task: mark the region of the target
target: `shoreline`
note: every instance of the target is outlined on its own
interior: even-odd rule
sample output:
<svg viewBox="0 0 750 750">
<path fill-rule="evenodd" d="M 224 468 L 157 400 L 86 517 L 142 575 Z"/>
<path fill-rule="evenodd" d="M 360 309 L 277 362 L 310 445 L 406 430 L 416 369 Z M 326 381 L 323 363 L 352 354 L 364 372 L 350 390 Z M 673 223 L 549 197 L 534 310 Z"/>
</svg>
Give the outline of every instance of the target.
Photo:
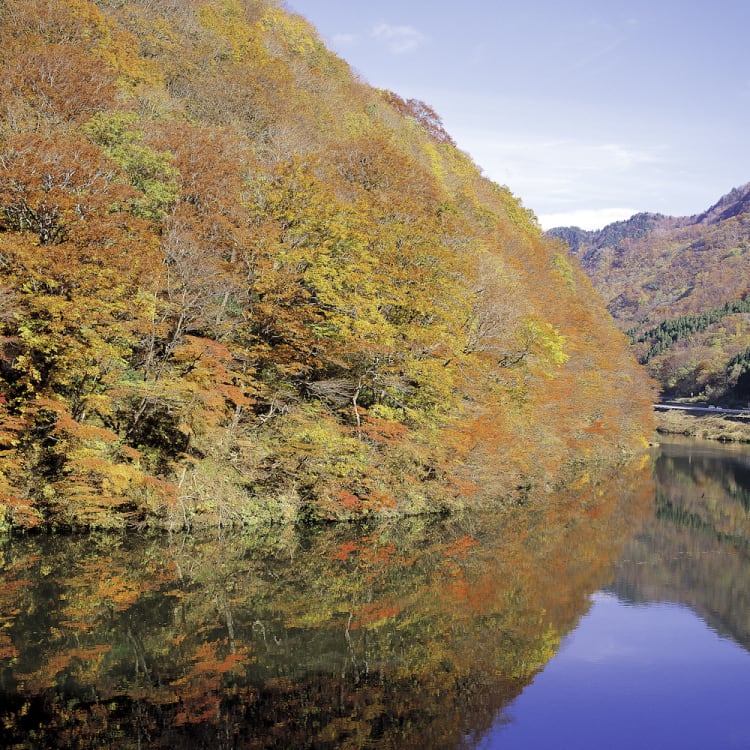
<svg viewBox="0 0 750 750">
<path fill-rule="evenodd" d="M 673 410 L 663 411 L 655 409 L 656 434 L 664 434 L 681 435 L 722 442 L 750 443 L 750 417 L 732 414 L 717 414 L 706 411 L 701 413 Z"/>
</svg>

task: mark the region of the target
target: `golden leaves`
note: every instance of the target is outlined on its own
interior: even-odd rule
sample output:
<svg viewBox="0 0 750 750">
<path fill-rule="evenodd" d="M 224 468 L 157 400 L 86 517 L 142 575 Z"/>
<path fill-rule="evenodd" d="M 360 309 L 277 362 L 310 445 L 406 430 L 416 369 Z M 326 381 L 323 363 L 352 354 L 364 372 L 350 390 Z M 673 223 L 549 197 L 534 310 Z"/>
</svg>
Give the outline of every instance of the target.
<svg viewBox="0 0 750 750">
<path fill-rule="evenodd" d="M 621 390 L 641 391 L 642 382 L 578 268 L 544 240 L 534 218 L 508 190 L 491 184 L 453 143 L 429 105 L 372 91 L 323 46 L 306 22 L 271 3 L 234 0 L 175 3 L 11 2 L 14 23 L 1 25 L 0 79 L 13 92 L 0 103 L 0 266 L 4 275 L 0 339 L 0 478 L 14 522 L 79 525 L 241 523 L 258 514 L 286 520 L 419 513 L 504 497 L 536 482 L 544 487 L 565 464 L 606 449 L 607 434 L 619 421 L 631 441 L 642 413 L 631 415 Z"/>
</svg>

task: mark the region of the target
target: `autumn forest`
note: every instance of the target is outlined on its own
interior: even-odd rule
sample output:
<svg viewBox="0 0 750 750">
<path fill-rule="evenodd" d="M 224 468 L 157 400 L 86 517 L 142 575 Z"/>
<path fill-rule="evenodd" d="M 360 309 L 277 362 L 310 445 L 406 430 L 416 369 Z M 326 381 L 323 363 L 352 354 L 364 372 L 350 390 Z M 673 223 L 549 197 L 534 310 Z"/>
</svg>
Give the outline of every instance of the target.
<svg viewBox="0 0 750 750">
<path fill-rule="evenodd" d="M 368 86 L 323 45 L 311 26 L 273 0 L 7 0 L 0 4 L 0 492 L 0 525 L 6 529 L 189 528 L 403 516 L 502 506 L 586 477 L 642 447 L 651 425 L 651 385 L 588 279 L 560 240 L 544 236 L 533 214 L 504 187 L 491 183 L 455 144 L 429 105 Z"/>
<path fill-rule="evenodd" d="M 665 396 L 695 398 L 700 401 L 745 407 L 750 399 L 750 301 L 747 280 L 750 269 L 750 182 L 727 193 L 718 202 L 698 215 L 678 218 L 645 212 L 592 233 L 571 227 L 551 229 L 549 235 L 565 240 L 607 303 L 608 309 L 632 342 L 637 357 L 659 383 Z"/>
</svg>

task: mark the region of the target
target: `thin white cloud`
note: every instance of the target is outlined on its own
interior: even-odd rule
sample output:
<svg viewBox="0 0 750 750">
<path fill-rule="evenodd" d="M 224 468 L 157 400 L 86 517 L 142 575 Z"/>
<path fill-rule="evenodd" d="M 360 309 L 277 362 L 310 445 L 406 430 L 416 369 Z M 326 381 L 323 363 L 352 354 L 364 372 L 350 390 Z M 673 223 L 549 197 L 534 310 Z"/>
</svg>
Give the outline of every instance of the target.
<svg viewBox="0 0 750 750">
<path fill-rule="evenodd" d="M 602 45 L 599 48 L 591 50 L 572 60 L 569 64 L 560 66 L 554 75 L 554 79 L 559 80 L 565 78 L 571 73 L 591 67 L 610 55 L 622 45 L 624 38 L 619 38 Z"/>
<path fill-rule="evenodd" d="M 667 153 L 659 146 L 644 148 L 627 143 L 601 142 L 484 130 L 448 127 L 461 148 L 467 148 L 488 177 L 501 184 L 505 184 L 529 208 L 535 211 L 543 227 L 576 225 L 586 229 L 598 229 L 609 223 L 627 218 L 640 210 L 660 210 L 645 187 L 663 177 Z M 633 207 L 632 196 L 635 192 L 643 198 L 642 207 Z"/>
<path fill-rule="evenodd" d="M 662 160 L 657 148 L 649 151 L 617 143 L 588 143 L 579 141 L 513 134 L 491 131 L 467 130 L 452 132 L 461 141 L 472 144 L 474 152 L 489 156 L 492 165 L 504 165 L 508 173 L 533 171 L 546 175 L 548 180 L 553 174 L 565 178 L 566 183 L 570 176 L 588 172 L 626 172 L 638 166 L 659 164 Z M 479 164 L 489 170 L 490 164 Z"/>
<path fill-rule="evenodd" d="M 350 33 L 339 33 L 332 36 L 332 41 L 334 45 L 347 46 L 351 46 L 357 43 L 360 37 L 356 34 Z"/>
<path fill-rule="evenodd" d="M 586 230 L 598 230 L 609 224 L 627 219 L 639 211 L 631 208 L 605 208 L 603 209 L 582 209 L 565 212 L 542 214 L 537 217 L 542 229 L 546 230 L 558 227 L 565 227 L 574 226 Z"/>
<path fill-rule="evenodd" d="M 608 164 L 613 168 L 628 169 L 641 165 L 657 163 L 658 159 L 655 154 L 640 150 L 620 144 L 610 144 L 597 145 L 589 148 L 591 155 L 595 158 L 600 155 L 603 161 Z"/>
<path fill-rule="evenodd" d="M 385 44 L 387 48 L 391 53 L 399 55 L 412 51 L 422 45 L 426 39 L 423 33 L 411 26 L 396 26 L 385 23 L 380 23 L 371 30 L 371 37 Z"/>
</svg>

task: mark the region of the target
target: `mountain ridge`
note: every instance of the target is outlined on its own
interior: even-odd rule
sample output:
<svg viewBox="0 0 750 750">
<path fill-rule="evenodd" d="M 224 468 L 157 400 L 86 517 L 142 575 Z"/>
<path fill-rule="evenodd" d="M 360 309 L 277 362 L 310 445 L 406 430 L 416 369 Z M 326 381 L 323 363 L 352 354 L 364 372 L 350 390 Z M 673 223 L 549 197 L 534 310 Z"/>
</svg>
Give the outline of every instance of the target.
<svg viewBox="0 0 750 750">
<path fill-rule="evenodd" d="M 708 209 L 698 214 L 682 216 L 674 216 L 651 212 L 639 212 L 626 219 L 610 223 L 597 230 L 586 230 L 574 225 L 553 227 L 544 232 L 549 236 L 565 239 L 574 253 L 583 244 L 591 244 L 604 246 L 612 244 L 624 238 L 637 239 L 656 226 L 679 227 L 707 223 L 716 223 L 750 211 L 750 182 L 732 189 L 721 197 Z"/>
<path fill-rule="evenodd" d="M 723 196 L 712 206 L 705 212 L 697 216 L 695 223 L 717 223 L 723 220 L 729 219 L 744 213 L 750 212 L 750 182 L 735 188 Z"/>
<path fill-rule="evenodd" d="M 570 254 L 578 259 L 600 293 L 621 329 L 629 334 L 639 358 L 668 395 L 701 395 L 710 400 L 746 400 L 745 372 L 750 368 L 750 332 L 744 304 L 750 290 L 750 182 L 729 191 L 705 211 L 691 216 L 674 217 L 644 212 L 592 232 L 573 227 L 555 227 L 545 234 L 566 244 Z"/>
</svg>

